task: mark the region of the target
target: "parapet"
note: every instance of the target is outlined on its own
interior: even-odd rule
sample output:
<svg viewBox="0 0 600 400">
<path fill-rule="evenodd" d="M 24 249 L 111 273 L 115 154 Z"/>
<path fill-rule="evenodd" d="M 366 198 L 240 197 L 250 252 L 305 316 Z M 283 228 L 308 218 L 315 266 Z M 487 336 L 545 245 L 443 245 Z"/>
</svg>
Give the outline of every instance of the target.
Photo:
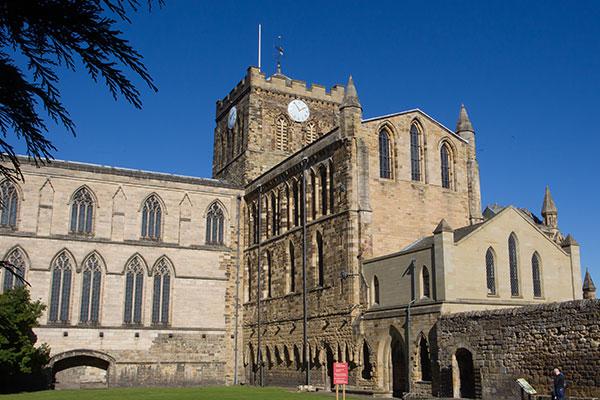
<svg viewBox="0 0 600 400">
<path fill-rule="evenodd" d="M 257 67 L 249 67 L 245 76 L 222 100 L 218 100 L 216 104 L 217 116 L 228 108 L 231 102 L 236 100 L 240 96 L 251 86 L 261 88 L 268 91 L 272 90 L 282 92 L 294 96 L 311 98 L 317 100 L 332 102 L 340 104 L 344 98 L 345 86 L 338 84 L 335 85 L 328 91 L 325 86 L 313 83 L 309 87 L 305 81 L 295 80 L 282 75 L 274 75 L 267 78 L 264 72 L 260 71 Z"/>
</svg>

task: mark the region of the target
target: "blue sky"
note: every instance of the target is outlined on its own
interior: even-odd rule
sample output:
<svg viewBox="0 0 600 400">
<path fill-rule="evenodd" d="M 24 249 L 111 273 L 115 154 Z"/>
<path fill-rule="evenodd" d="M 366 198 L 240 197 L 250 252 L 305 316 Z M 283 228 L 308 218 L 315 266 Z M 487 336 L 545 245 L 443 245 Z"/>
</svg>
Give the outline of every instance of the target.
<svg viewBox="0 0 600 400">
<path fill-rule="evenodd" d="M 138 13 L 132 26 L 123 26 L 127 36 L 140 51 L 160 90 L 155 94 L 143 87 L 144 109 L 136 110 L 122 100 L 115 102 L 104 88 L 85 77 L 84 72 L 63 74 L 63 99 L 77 125 L 77 138 L 70 137 L 62 128 L 53 129 L 50 136 L 58 148 L 56 158 L 198 176 L 210 176 L 215 105 L 242 77 L 247 67 L 256 64 L 257 23 L 263 23 L 263 70 L 271 74 L 275 67 L 273 46 L 276 35 L 283 35 L 286 52 L 282 65 L 287 76 L 328 86 L 346 82 L 348 75 L 353 74 L 366 118 L 418 107 L 449 127 L 454 128 L 460 105 L 464 101 L 476 130 L 483 203 L 513 204 L 540 213 L 545 184 L 550 186 L 559 210 L 559 225 L 564 232 L 572 232 L 582 246 L 582 267 L 588 267 L 600 284 L 600 242 L 597 225 L 600 202 L 599 173 L 600 41 L 600 1 L 557 2 L 545 1 L 399 1 L 263 2 L 168 0 L 164 9 Z"/>
</svg>

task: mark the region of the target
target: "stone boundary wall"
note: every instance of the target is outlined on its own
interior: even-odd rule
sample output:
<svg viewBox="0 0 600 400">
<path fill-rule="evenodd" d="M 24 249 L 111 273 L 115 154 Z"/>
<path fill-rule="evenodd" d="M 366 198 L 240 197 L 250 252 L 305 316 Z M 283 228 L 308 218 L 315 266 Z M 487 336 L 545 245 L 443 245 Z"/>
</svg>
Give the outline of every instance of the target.
<svg viewBox="0 0 600 400">
<path fill-rule="evenodd" d="M 453 397 L 452 358 L 460 347 L 472 352 L 476 397 L 486 399 L 513 399 L 521 397 L 515 379 L 524 378 L 542 395 L 549 394 L 551 386 L 551 370 L 556 366 L 565 373 L 568 384 L 567 397 L 600 397 L 600 300 L 578 300 L 572 301 L 498 310 L 461 313 L 442 316 L 437 325 L 439 352 L 440 382 L 439 395 Z"/>
</svg>

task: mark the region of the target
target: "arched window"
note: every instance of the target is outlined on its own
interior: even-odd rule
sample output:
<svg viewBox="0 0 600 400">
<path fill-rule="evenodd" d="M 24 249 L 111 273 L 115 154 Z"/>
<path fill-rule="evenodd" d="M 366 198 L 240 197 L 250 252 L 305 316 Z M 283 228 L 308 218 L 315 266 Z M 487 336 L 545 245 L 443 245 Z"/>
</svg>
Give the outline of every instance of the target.
<svg viewBox="0 0 600 400">
<path fill-rule="evenodd" d="M 52 278 L 51 295 L 49 313 L 49 322 L 60 323 L 68 323 L 69 319 L 72 269 L 72 263 L 70 257 L 64 251 L 55 258 L 52 267 Z"/>
<path fill-rule="evenodd" d="M 421 381 L 431 381 L 432 377 L 431 376 L 431 363 L 428 345 L 426 338 L 422 335 L 419 342 L 419 358 L 421 370 Z"/>
<path fill-rule="evenodd" d="M 519 296 L 519 280 L 518 263 L 517 244 L 516 235 L 512 232 L 508 240 L 509 262 L 510 276 L 511 296 Z"/>
<path fill-rule="evenodd" d="M 293 205 L 292 204 L 292 198 L 290 195 L 290 189 L 288 185 L 286 184 L 285 188 L 286 204 L 286 211 L 285 215 L 286 219 L 286 230 L 288 230 L 291 228 L 292 210 Z"/>
<path fill-rule="evenodd" d="M 310 173 L 311 187 L 312 190 L 311 195 L 311 206 L 312 218 L 314 221 L 317 217 L 317 195 L 318 197 L 317 182 L 315 173 L 312 169 Z"/>
<path fill-rule="evenodd" d="M 1 211 L 0 222 L 0 226 L 15 229 L 16 227 L 17 216 L 18 198 L 17 190 L 14 184 L 8 180 L 4 180 L 0 185 Z"/>
<path fill-rule="evenodd" d="M 414 181 L 421 181 L 421 143 L 420 139 L 421 133 L 419 127 L 415 121 L 411 126 L 410 131 L 410 143 L 411 165 L 411 179 Z"/>
<path fill-rule="evenodd" d="M 294 206 L 293 208 L 294 226 L 299 226 L 300 224 L 300 206 L 299 189 L 299 185 L 294 181 L 292 182 L 293 188 L 292 187 L 293 193 L 293 200 Z"/>
<path fill-rule="evenodd" d="M 534 297 L 542 297 L 542 280 L 541 282 L 540 258 L 538 252 L 533 253 L 531 263 L 532 267 L 533 289 Z"/>
<path fill-rule="evenodd" d="M 327 170 L 325 166 L 321 166 L 319 169 L 320 178 L 321 200 L 321 209 L 322 215 L 327 215 L 328 209 L 328 199 L 327 201 L 328 193 Z"/>
<path fill-rule="evenodd" d="M 154 266 L 153 281 L 154 286 L 153 290 L 152 323 L 155 324 L 167 325 L 169 322 L 169 313 L 171 281 L 169 267 L 166 260 L 163 258 Z"/>
<path fill-rule="evenodd" d="M 295 292 L 296 288 L 295 277 L 296 273 L 295 262 L 295 251 L 293 243 L 290 240 L 289 247 L 290 266 L 289 273 L 289 292 Z"/>
<path fill-rule="evenodd" d="M 334 166 L 332 161 L 330 161 L 329 166 L 329 212 L 332 213 L 334 212 L 334 187 L 335 189 L 334 180 Z"/>
<path fill-rule="evenodd" d="M 487 250 L 485 258 L 486 266 L 486 273 L 487 291 L 488 295 L 496 295 L 495 259 L 494 253 L 491 247 Z"/>
<path fill-rule="evenodd" d="M 451 164 L 452 162 L 450 150 L 447 144 L 445 142 L 441 147 L 440 153 L 441 167 L 441 177 L 442 187 L 449 189 L 452 187 L 451 170 Z"/>
<path fill-rule="evenodd" d="M 379 132 L 379 151 L 380 173 L 380 177 L 388 179 L 391 178 L 391 159 L 390 152 L 391 154 L 390 141 L 388 131 L 384 129 Z"/>
<path fill-rule="evenodd" d="M 276 121 L 276 128 L 275 126 L 276 134 L 276 150 L 289 151 L 289 141 L 288 134 L 289 136 L 288 127 L 288 122 L 286 118 L 281 115 Z"/>
<path fill-rule="evenodd" d="M 252 299 L 253 286 L 252 279 L 252 264 L 250 259 L 248 259 L 247 264 L 248 278 L 247 283 L 248 281 L 248 301 L 251 301 Z"/>
<path fill-rule="evenodd" d="M 278 218 L 279 214 L 277 196 L 276 198 L 275 192 L 272 192 L 270 197 L 271 221 L 272 233 L 273 235 L 277 235 L 279 230 L 279 225 Z"/>
<path fill-rule="evenodd" d="M 374 276 L 373 279 L 373 304 L 378 305 L 380 304 L 380 288 L 379 281 L 377 276 Z"/>
<path fill-rule="evenodd" d="M 223 237 L 224 235 L 224 215 L 222 209 L 216 201 L 210 207 L 206 219 L 206 244 L 211 245 L 223 245 L 224 241 Z"/>
<path fill-rule="evenodd" d="M 142 228 L 141 235 L 143 239 L 159 240 L 161 237 L 161 231 L 162 211 L 160 202 L 156 195 L 152 195 L 146 199 L 142 211 Z"/>
<path fill-rule="evenodd" d="M 252 222 L 253 220 L 252 232 L 253 244 L 257 244 L 259 241 L 259 219 L 258 210 L 256 204 L 252 204 Z"/>
<path fill-rule="evenodd" d="M 124 319 L 124 324 L 142 324 L 143 293 L 144 277 L 144 270 L 143 263 L 139 256 L 135 256 L 127 265 L 125 275 L 125 296 Z"/>
<path fill-rule="evenodd" d="M 425 297 L 429 298 L 431 296 L 430 289 L 430 275 L 427 267 L 423 265 L 422 272 L 422 296 Z"/>
<path fill-rule="evenodd" d="M 362 378 L 365 379 L 369 379 L 372 377 L 372 373 L 373 367 L 370 358 L 370 352 L 368 344 L 366 340 L 363 343 L 362 355 L 363 363 L 363 368 L 361 374 Z"/>
<path fill-rule="evenodd" d="M 84 234 L 91 234 L 93 230 L 93 224 L 94 202 L 93 198 L 90 192 L 87 188 L 83 187 L 74 194 L 72 199 L 71 214 L 71 222 L 70 229 L 71 233 Z"/>
<path fill-rule="evenodd" d="M 11 271 L 6 268 L 4 270 L 3 293 L 14 288 L 23 286 L 25 273 L 26 269 L 26 258 L 22 250 L 15 248 L 6 256 L 5 262 L 10 265 Z"/>
<path fill-rule="evenodd" d="M 310 144 L 311 143 L 317 139 L 317 133 L 316 124 L 312 121 L 307 124 L 305 129 L 306 135 L 306 144 Z"/>
<path fill-rule="evenodd" d="M 99 319 L 99 314 L 100 296 L 102 273 L 101 272 L 100 262 L 95 254 L 91 254 L 84 263 L 82 274 L 82 294 L 80 316 L 80 322 L 85 323 L 98 323 Z"/>
<path fill-rule="evenodd" d="M 317 248 L 317 284 L 320 288 L 324 286 L 324 256 L 323 241 L 321 233 L 317 232 L 316 240 Z"/>
<path fill-rule="evenodd" d="M 267 263 L 266 280 L 267 278 L 266 297 L 271 299 L 272 295 L 272 260 L 271 253 L 267 251 L 266 255 Z"/>
</svg>

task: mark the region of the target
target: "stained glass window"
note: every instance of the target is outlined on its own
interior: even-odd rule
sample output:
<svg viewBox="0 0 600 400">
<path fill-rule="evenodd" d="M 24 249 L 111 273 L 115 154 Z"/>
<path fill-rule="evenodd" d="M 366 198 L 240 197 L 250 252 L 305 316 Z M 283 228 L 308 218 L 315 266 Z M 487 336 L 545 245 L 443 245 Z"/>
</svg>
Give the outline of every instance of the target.
<svg viewBox="0 0 600 400">
<path fill-rule="evenodd" d="M 17 190 L 14 184 L 8 180 L 4 180 L 0 185 L 1 204 L 0 205 L 1 209 L 0 224 L 3 227 L 16 228 L 17 215 L 18 199 Z"/>
<path fill-rule="evenodd" d="M 410 130 L 410 142 L 411 164 L 411 179 L 414 181 L 421 181 L 421 153 L 420 132 L 418 127 L 416 123 L 412 123 Z"/>
<path fill-rule="evenodd" d="M 207 214 L 206 221 L 206 244 L 213 245 L 222 245 L 224 242 L 224 216 L 223 211 L 219 205 L 219 204 L 215 202 L 211 205 Z"/>
<path fill-rule="evenodd" d="M 509 255 L 510 278 L 511 292 L 512 296 L 519 296 L 519 284 L 518 265 L 517 246 L 516 237 L 514 233 L 510 235 L 508 243 Z"/>
<path fill-rule="evenodd" d="M 65 252 L 61 252 L 55 259 L 52 266 L 52 277 L 51 296 L 49 312 L 49 321 L 53 322 L 68 323 L 69 319 L 72 269 L 72 263 L 70 258 Z"/>
<path fill-rule="evenodd" d="M 155 240 L 159 240 L 161 236 L 162 208 L 156 195 L 150 195 L 145 202 L 142 211 L 142 230 L 141 234 L 142 238 Z"/>
<path fill-rule="evenodd" d="M 385 130 L 381 130 L 379 134 L 379 151 L 380 173 L 380 177 L 390 179 L 391 175 L 390 138 L 388 132 Z"/>
<path fill-rule="evenodd" d="M 5 260 L 9 264 L 13 273 L 12 273 L 6 269 L 4 271 L 3 292 L 13 289 L 13 288 L 23 286 L 23 280 L 25 275 L 26 265 L 26 259 L 21 249 L 16 248 L 9 253 Z"/>
<path fill-rule="evenodd" d="M 71 222 L 70 229 L 71 233 L 86 234 L 91 234 L 93 230 L 94 201 L 91 194 L 87 188 L 83 187 L 75 193 L 72 200 L 71 213 Z"/>
<path fill-rule="evenodd" d="M 125 296 L 124 319 L 124 323 L 129 324 L 141 324 L 142 322 L 143 291 L 144 279 L 144 271 L 143 262 L 138 255 L 131 259 L 127 265 L 125 275 Z"/>
<path fill-rule="evenodd" d="M 154 269 L 153 280 L 153 296 L 152 319 L 152 324 L 158 324 L 167 325 L 169 321 L 170 289 L 171 281 L 170 271 L 166 260 L 163 257 L 157 264 Z"/>
<path fill-rule="evenodd" d="M 80 322 L 85 323 L 97 323 L 99 320 L 99 315 L 100 295 L 102 274 L 99 259 L 94 253 L 87 258 L 84 264 L 82 272 L 82 294 L 80 316 Z"/>
</svg>

